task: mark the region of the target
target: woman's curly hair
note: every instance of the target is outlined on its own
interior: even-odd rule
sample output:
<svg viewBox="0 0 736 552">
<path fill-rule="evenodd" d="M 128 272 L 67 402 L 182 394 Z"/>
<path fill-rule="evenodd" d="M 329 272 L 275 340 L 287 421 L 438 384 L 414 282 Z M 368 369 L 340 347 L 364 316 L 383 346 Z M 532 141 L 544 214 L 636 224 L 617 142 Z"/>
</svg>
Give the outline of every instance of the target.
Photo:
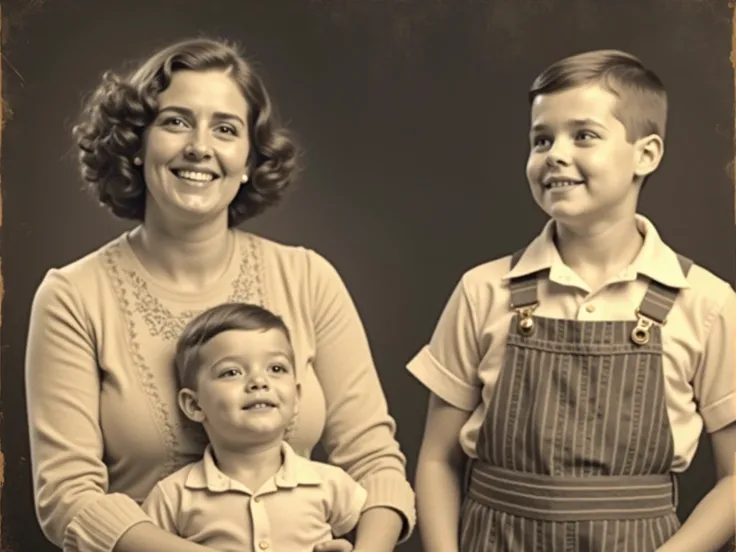
<svg viewBox="0 0 736 552">
<path fill-rule="evenodd" d="M 296 168 L 297 148 L 286 130 L 277 125 L 271 101 L 262 81 L 234 44 L 203 38 L 181 41 L 160 50 L 129 75 L 122 78 L 111 72 L 104 74 L 100 85 L 86 103 L 79 122 L 73 129 L 74 138 L 80 150 L 79 157 L 82 176 L 89 192 L 119 218 L 141 221 L 145 217 L 146 189 L 142 171 L 134 165 L 133 159 L 141 150 L 143 132 L 153 121 L 157 114 L 157 96 L 170 85 L 173 73 L 179 70 L 226 70 L 239 86 L 249 107 L 247 123 L 251 146 L 248 162 L 249 181 L 241 186 L 228 211 L 228 225 L 234 226 L 259 214 L 280 200 L 293 178 Z"/>
</svg>

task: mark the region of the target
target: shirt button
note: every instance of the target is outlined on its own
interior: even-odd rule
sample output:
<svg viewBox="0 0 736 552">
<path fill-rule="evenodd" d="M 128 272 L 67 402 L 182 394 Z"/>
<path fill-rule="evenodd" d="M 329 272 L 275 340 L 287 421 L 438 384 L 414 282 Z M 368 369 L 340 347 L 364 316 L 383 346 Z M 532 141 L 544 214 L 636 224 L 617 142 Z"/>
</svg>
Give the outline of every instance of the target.
<svg viewBox="0 0 736 552">
<path fill-rule="evenodd" d="M 259 543 L 259 547 L 261 550 L 265 550 L 269 548 L 269 543 L 266 541 L 262 541 Z"/>
<path fill-rule="evenodd" d="M 254 497 L 253 501 L 257 503 L 261 502 L 260 501 L 260 497 Z"/>
<path fill-rule="evenodd" d="M 591 304 L 589 304 L 586 306 L 586 310 L 588 313 L 592 313 L 595 312 L 596 308 L 595 305 Z"/>
</svg>

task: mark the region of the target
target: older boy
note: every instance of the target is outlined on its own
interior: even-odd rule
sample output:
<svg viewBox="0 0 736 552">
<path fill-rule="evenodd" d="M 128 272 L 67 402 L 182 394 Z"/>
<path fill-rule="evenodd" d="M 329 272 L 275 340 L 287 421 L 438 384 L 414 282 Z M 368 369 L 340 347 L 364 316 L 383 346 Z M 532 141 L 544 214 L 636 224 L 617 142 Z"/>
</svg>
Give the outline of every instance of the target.
<svg viewBox="0 0 736 552">
<path fill-rule="evenodd" d="M 552 218 L 539 236 L 518 253 L 483 264 L 465 273 L 449 299 L 430 342 L 407 367 L 432 393 L 418 466 L 417 493 L 420 532 L 426 552 L 619 551 L 715 551 L 733 534 L 733 460 L 736 449 L 734 376 L 736 324 L 736 293 L 727 283 L 671 250 L 660 238 L 652 223 L 636 212 L 640 189 L 662 160 L 667 110 L 666 91 L 660 80 L 635 57 L 619 51 L 593 51 L 566 58 L 547 68 L 531 88 L 531 129 L 527 176 L 535 202 Z M 703 425 L 712 439 L 719 482 L 681 527 L 678 521 L 673 473 L 685 471 L 694 456 Z M 461 482 L 466 456 L 472 460 L 465 485 Z"/>
</svg>

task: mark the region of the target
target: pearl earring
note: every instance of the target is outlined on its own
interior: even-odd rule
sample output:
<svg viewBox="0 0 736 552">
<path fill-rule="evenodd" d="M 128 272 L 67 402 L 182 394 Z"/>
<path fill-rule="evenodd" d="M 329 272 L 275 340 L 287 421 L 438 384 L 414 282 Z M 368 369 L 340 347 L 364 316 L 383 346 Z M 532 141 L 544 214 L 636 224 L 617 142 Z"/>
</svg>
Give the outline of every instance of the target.
<svg viewBox="0 0 736 552">
<path fill-rule="evenodd" d="M 246 183 L 247 182 L 249 178 L 247 174 L 243 174 L 242 178 L 241 176 L 241 181 L 242 183 Z"/>
<path fill-rule="evenodd" d="M 138 166 L 142 165 L 142 161 L 140 157 L 136 156 L 133 160 L 134 165 Z"/>
</svg>

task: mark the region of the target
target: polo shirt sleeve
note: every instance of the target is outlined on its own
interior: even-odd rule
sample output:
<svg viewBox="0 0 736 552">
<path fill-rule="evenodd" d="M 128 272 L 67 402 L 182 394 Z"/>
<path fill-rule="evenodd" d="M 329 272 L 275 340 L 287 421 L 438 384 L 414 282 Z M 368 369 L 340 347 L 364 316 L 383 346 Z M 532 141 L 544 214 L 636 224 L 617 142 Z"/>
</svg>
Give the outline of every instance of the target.
<svg viewBox="0 0 736 552">
<path fill-rule="evenodd" d="M 343 470 L 334 466 L 325 466 L 329 469 L 328 476 L 328 491 L 330 508 L 328 522 L 332 529 L 333 535 L 340 537 L 347 534 L 356 527 L 366 502 L 367 496 L 367 491 Z"/>
<path fill-rule="evenodd" d="M 481 354 L 478 342 L 478 322 L 465 277 L 456 286 L 443 310 L 429 343 L 421 349 L 407 365 L 407 370 L 434 394 L 457 408 L 471 412 L 476 408 L 481 399 L 481 385 L 478 375 Z"/>
<path fill-rule="evenodd" d="M 142 509 L 150 518 L 153 523 L 162 529 L 170 533 L 181 536 L 177 520 L 177 513 L 180 509 L 176 499 L 177 493 L 173 495 L 166 491 L 162 482 L 158 482 L 152 489 L 142 504 Z"/>
<path fill-rule="evenodd" d="M 693 380 L 694 393 L 707 432 L 712 433 L 723 428 L 736 420 L 736 292 L 728 285 L 725 301 L 722 301 L 712 314 L 704 350 Z"/>
</svg>

